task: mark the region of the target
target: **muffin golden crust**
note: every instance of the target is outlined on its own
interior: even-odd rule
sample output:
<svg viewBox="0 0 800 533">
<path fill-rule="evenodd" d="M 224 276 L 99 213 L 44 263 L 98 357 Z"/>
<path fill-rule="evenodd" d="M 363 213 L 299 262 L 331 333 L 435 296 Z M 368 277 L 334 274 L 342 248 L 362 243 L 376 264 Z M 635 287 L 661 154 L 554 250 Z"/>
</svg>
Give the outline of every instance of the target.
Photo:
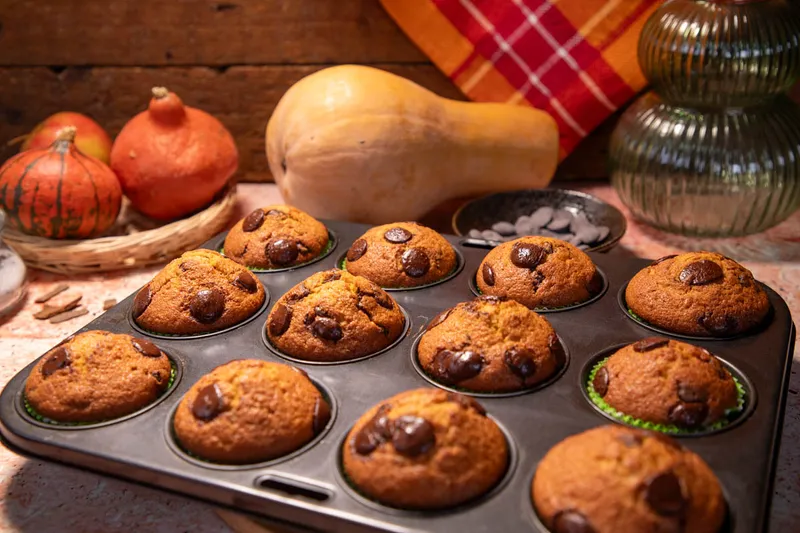
<svg viewBox="0 0 800 533">
<path fill-rule="evenodd" d="M 414 222 L 401 222 L 374 227 L 369 230 L 352 244 L 346 255 L 346 267 L 349 272 L 369 279 L 383 287 L 414 287 L 429 284 L 448 276 L 457 266 L 457 256 L 452 246 L 436 231 Z"/>
<path fill-rule="evenodd" d="M 609 405 L 623 413 L 645 421 L 691 429 L 695 429 L 710 425 L 724 418 L 727 410 L 736 408 L 738 404 L 737 388 L 732 376 L 720 361 L 705 349 L 685 343 L 658 337 L 651 337 L 636 342 L 615 352 L 596 373 L 592 383 L 595 390 Z"/>
<path fill-rule="evenodd" d="M 421 338 L 417 348 L 419 361 L 425 372 L 441 383 L 476 392 L 507 392 L 529 388 L 549 378 L 564 364 L 565 356 L 562 345 L 548 321 L 518 302 L 493 296 L 482 296 L 472 301 L 461 303 L 434 318 Z"/>
<path fill-rule="evenodd" d="M 769 312 L 770 306 L 767 294 L 748 269 L 721 254 L 709 252 L 691 252 L 679 255 L 663 257 L 637 273 L 628 284 L 625 294 L 628 307 L 645 321 L 669 331 L 682 334 L 698 336 L 733 336 L 749 330 L 760 324 Z"/>
<path fill-rule="evenodd" d="M 631 533 L 656 532 L 715 533 L 721 528 L 726 512 L 726 506 L 718 480 L 706 463 L 697 455 L 681 446 L 674 440 L 661 434 L 618 426 L 603 426 L 566 438 L 551 449 L 539 464 L 532 485 L 532 499 L 537 512 L 544 525 L 553 533 Z"/>
<path fill-rule="evenodd" d="M 225 239 L 224 248 L 225 255 L 238 263 L 255 268 L 265 269 L 284 268 L 308 262 L 321 254 L 328 244 L 329 235 L 325 225 L 299 209 L 284 205 L 272 205 L 257 209 L 241 220 L 232 228 Z"/>
<path fill-rule="evenodd" d="M 330 405 L 303 370 L 283 364 L 256 360 L 235 360 L 218 367 L 195 383 L 180 402 L 173 421 L 175 434 L 182 448 L 200 458 L 226 464 L 245 464 L 271 460 L 293 452 L 309 442 L 327 426 L 331 416 Z"/>
<path fill-rule="evenodd" d="M 262 285 L 248 269 L 214 251 L 201 249 L 187 252 L 171 262 L 137 293 L 133 303 L 133 318 L 139 326 L 151 332 L 169 334 L 195 334 L 215 331 L 237 324 L 257 312 L 265 300 L 266 294 Z"/>
<path fill-rule="evenodd" d="M 266 333 L 272 344 L 287 355 L 300 359 L 312 361 L 344 361 L 368 355 L 387 347 L 402 334 L 405 324 L 404 315 L 394 300 L 376 284 L 365 278 L 353 275 L 344 271 L 334 269 L 314 274 L 291 289 L 276 302 L 268 317 L 266 324 Z"/>
<path fill-rule="evenodd" d="M 367 411 L 356 423 L 346 438 L 342 451 L 345 474 L 363 495 L 388 506 L 409 509 L 443 509 L 453 507 L 479 497 L 493 488 L 505 474 L 509 459 L 508 445 L 502 432 L 486 414 L 482 406 L 472 398 L 436 389 L 417 389 L 398 394 Z"/>
<path fill-rule="evenodd" d="M 517 301 L 530 308 L 554 308 L 575 305 L 590 299 L 603 289 L 603 281 L 591 259 L 574 245 L 560 240 L 546 237 L 528 236 L 504 243 L 491 250 L 482 261 L 476 277 L 477 285 L 482 294 L 506 297 Z"/>
<path fill-rule="evenodd" d="M 94 330 L 78 334 L 68 339 L 44 355 L 33 368 L 25 383 L 25 397 L 29 404 L 38 414 L 59 422 L 97 422 L 120 417 L 135 412 L 156 400 L 168 388 L 172 369 L 169 359 L 156 345 L 149 341 L 124 334 L 115 334 L 104 331 Z"/>
</svg>

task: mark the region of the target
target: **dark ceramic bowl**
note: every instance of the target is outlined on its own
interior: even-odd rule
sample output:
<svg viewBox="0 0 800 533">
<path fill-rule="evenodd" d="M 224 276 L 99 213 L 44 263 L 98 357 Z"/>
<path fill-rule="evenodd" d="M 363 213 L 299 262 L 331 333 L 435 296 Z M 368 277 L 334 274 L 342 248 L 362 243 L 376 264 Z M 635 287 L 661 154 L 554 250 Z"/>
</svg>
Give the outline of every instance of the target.
<svg viewBox="0 0 800 533">
<path fill-rule="evenodd" d="M 471 229 L 487 230 L 495 223 L 501 221 L 514 222 L 520 215 L 529 215 L 538 208 L 546 206 L 569 211 L 574 214 L 583 213 L 592 224 L 599 226 L 607 226 L 610 231 L 605 240 L 590 247 L 587 251 L 599 252 L 608 250 L 615 246 L 625 233 L 627 225 L 624 215 L 616 208 L 591 195 L 582 192 L 560 189 L 528 189 L 494 194 L 470 201 L 457 210 L 452 219 L 453 229 L 458 236 L 466 236 Z M 492 241 L 482 241 L 490 245 L 499 244 Z M 480 239 L 469 239 L 477 245 Z"/>
</svg>

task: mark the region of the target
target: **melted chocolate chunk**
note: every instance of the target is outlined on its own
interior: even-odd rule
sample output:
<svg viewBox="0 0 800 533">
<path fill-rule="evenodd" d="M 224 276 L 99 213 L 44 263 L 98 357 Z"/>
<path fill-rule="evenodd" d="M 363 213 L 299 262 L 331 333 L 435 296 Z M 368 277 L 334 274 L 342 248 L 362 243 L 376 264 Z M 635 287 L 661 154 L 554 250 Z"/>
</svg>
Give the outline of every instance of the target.
<svg viewBox="0 0 800 533">
<path fill-rule="evenodd" d="M 649 338 L 642 339 L 633 344 L 632 347 L 635 352 L 643 353 L 666 345 L 669 343 L 669 339 L 661 337 L 647 337 Z"/>
<path fill-rule="evenodd" d="M 268 243 L 266 247 L 266 254 L 272 264 L 280 266 L 286 266 L 292 264 L 298 257 L 299 253 L 298 244 L 295 240 L 279 238 Z"/>
<path fill-rule="evenodd" d="M 248 271 L 241 271 L 234 279 L 233 284 L 245 291 L 252 294 L 257 292 L 258 288 L 258 282 L 252 274 Z"/>
<path fill-rule="evenodd" d="M 311 292 L 303 283 L 297 287 L 288 293 L 287 292 L 286 298 L 287 302 L 296 302 L 301 300 L 311 294 Z"/>
<path fill-rule="evenodd" d="M 444 322 L 448 317 L 452 311 L 452 307 L 440 313 L 431 320 L 427 326 L 426 331 L 429 331 Z"/>
<path fill-rule="evenodd" d="M 47 377 L 59 370 L 67 367 L 71 364 L 70 353 L 67 347 L 61 346 L 50 352 L 41 368 L 42 376 Z"/>
<path fill-rule="evenodd" d="M 225 308 L 225 296 L 223 292 L 215 288 L 203 289 L 197 292 L 191 300 L 189 306 L 191 316 L 198 322 L 205 324 L 210 324 L 214 322 L 223 315 Z"/>
<path fill-rule="evenodd" d="M 145 311 L 151 302 L 152 296 L 150 285 L 148 284 L 141 289 L 134 298 L 133 305 L 133 315 L 134 319 L 140 317 Z"/>
<path fill-rule="evenodd" d="M 658 514 L 664 516 L 672 516 L 684 514 L 688 503 L 680 480 L 673 472 L 664 472 L 652 478 L 646 482 L 645 493 L 645 498 L 649 506 Z"/>
<path fill-rule="evenodd" d="M 596 295 L 602 291 L 604 284 L 603 279 L 599 271 L 596 270 L 586 287 L 587 291 L 592 295 Z"/>
<path fill-rule="evenodd" d="M 495 278 L 493 269 L 491 267 L 488 263 L 484 263 L 482 269 L 482 276 L 484 281 L 486 285 L 490 286 L 494 286 L 495 282 Z"/>
<path fill-rule="evenodd" d="M 538 271 L 533 271 L 533 276 L 531 281 L 532 287 L 533 292 L 536 292 L 541 284 L 545 280 L 544 274 Z"/>
<path fill-rule="evenodd" d="M 392 300 L 390 296 L 386 293 L 382 291 L 377 291 L 373 296 L 376 302 L 382 307 L 390 310 L 394 309 L 394 305 Z"/>
<path fill-rule="evenodd" d="M 321 281 L 323 284 L 342 279 L 341 278 L 341 272 L 337 270 L 332 270 L 324 273 Z"/>
<path fill-rule="evenodd" d="M 705 313 L 699 317 L 697 321 L 699 325 L 705 329 L 713 336 L 724 336 L 731 335 L 738 327 L 738 320 L 734 317 L 727 315 L 717 315 L 710 313 Z"/>
<path fill-rule="evenodd" d="M 260 228 L 264 221 L 265 217 L 264 212 L 260 209 L 256 209 L 249 214 L 243 221 L 242 226 L 242 230 L 245 232 L 252 232 Z"/>
<path fill-rule="evenodd" d="M 368 245 L 365 239 L 360 238 L 353 242 L 353 243 L 349 249 L 346 256 L 347 261 L 353 262 L 359 259 L 366 253 Z"/>
<path fill-rule="evenodd" d="M 224 409 L 225 405 L 222 390 L 215 382 L 200 389 L 192 404 L 192 413 L 195 418 L 204 421 L 210 421 L 220 414 Z"/>
<path fill-rule="evenodd" d="M 559 368 L 566 364 L 566 353 L 563 346 L 559 340 L 558 336 L 555 334 L 551 334 L 548 339 L 548 346 Z"/>
<path fill-rule="evenodd" d="M 433 425 L 423 418 L 410 415 L 406 415 L 398 418 L 392 424 L 391 438 L 393 446 L 398 453 L 408 457 L 415 457 L 429 451 L 435 444 L 435 435 Z"/>
<path fill-rule="evenodd" d="M 385 404 L 380 406 L 375 416 L 368 422 L 363 427 L 353 438 L 352 444 L 356 452 L 361 455 L 369 455 L 382 443 L 390 439 L 392 431 L 392 425 L 388 418 L 389 405 Z"/>
<path fill-rule="evenodd" d="M 148 340 L 139 338 L 132 338 L 131 342 L 134 349 L 135 349 L 143 355 L 147 357 L 156 358 L 161 357 L 162 353 L 161 351 L 155 344 Z"/>
<path fill-rule="evenodd" d="M 390 229 L 384 233 L 384 239 L 390 243 L 395 244 L 401 244 L 407 242 L 412 239 L 413 235 L 405 229 L 400 227 L 395 227 Z"/>
<path fill-rule="evenodd" d="M 327 425 L 331 418 L 331 411 L 330 406 L 324 398 L 318 397 L 315 403 L 313 417 L 312 428 L 314 435 L 318 435 Z"/>
<path fill-rule="evenodd" d="M 603 397 L 607 394 L 609 382 L 609 374 L 606 367 L 604 366 L 597 371 L 593 380 L 592 385 L 595 391 L 602 397 Z"/>
<path fill-rule="evenodd" d="M 481 372 L 483 365 L 483 357 L 478 353 L 471 351 L 460 351 L 442 350 L 436 354 L 432 362 L 432 372 L 443 384 L 455 384 L 472 378 L 476 376 Z"/>
<path fill-rule="evenodd" d="M 677 426 L 682 428 L 693 429 L 701 427 L 707 417 L 709 409 L 707 403 L 693 402 L 687 403 L 678 403 L 670 409 L 668 416 L 670 421 Z"/>
<path fill-rule="evenodd" d="M 689 264 L 680 272 L 678 277 L 679 281 L 687 285 L 694 286 L 708 284 L 723 278 L 723 269 L 716 263 L 709 260 L 701 260 Z"/>
<path fill-rule="evenodd" d="M 678 382 L 677 387 L 677 394 L 680 399 L 685 402 L 704 402 L 709 398 L 705 391 L 697 388 L 685 383 Z"/>
<path fill-rule="evenodd" d="M 446 397 L 450 401 L 458 404 L 465 409 L 472 409 L 482 416 L 486 416 L 487 413 L 484 407 L 478 402 L 474 398 L 461 394 L 449 392 Z"/>
<path fill-rule="evenodd" d="M 537 366 L 532 353 L 525 348 L 512 347 L 504 353 L 504 361 L 509 370 L 523 381 L 535 375 L 537 370 Z"/>
<path fill-rule="evenodd" d="M 269 316 L 269 321 L 268 326 L 270 335 L 274 337 L 280 336 L 289 328 L 292 317 L 292 309 L 279 302 L 275 306 Z"/>
<path fill-rule="evenodd" d="M 163 379 L 160 372 L 159 371 L 155 371 L 150 374 L 154 377 L 154 378 L 158 384 L 161 384 Z"/>
<path fill-rule="evenodd" d="M 423 250 L 416 248 L 412 248 L 405 251 L 402 256 L 401 261 L 404 272 L 409 276 L 413 278 L 418 278 L 423 276 L 430 270 L 430 260 L 427 254 Z"/>
<path fill-rule="evenodd" d="M 553 522 L 553 533 L 596 533 L 586 517 L 580 512 L 573 510 L 567 510 L 565 511 L 560 511 L 554 515 Z"/>
<path fill-rule="evenodd" d="M 547 251 L 543 248 L 535 244 L 519 242 L 513 245 L 511 253 L 511 261 L 515 266 L 533 270 L 540 264 L 544 262 L 547 256 Z"/>
<path fill-rule="evenodd" d="M 649 266 L 654 266 L 659 264 L 670 259 L 677 257 L 677 254 L 672 254 L 674 255 L 670 255 L 664 256 L 652 262 Z"/>
<path fill-rule="evenodd" d="M 335 342 L 339 341 L 343 336 L 343 330 L 336 320 L 332 318 L 321 316 L 316 316 L 310 326 L 311 331 L 314 336 L 328 341 Z"/>
</svg>

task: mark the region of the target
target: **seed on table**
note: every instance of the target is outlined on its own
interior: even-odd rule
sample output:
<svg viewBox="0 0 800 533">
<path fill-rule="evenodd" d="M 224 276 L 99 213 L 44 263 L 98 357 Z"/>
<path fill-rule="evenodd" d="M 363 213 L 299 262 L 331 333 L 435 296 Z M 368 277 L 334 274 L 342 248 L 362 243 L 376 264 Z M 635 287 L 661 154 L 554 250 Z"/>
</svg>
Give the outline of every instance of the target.
<svg viewBox="0 0 800 533">
<path fill-rule="evenodd" d="M 597 241 L 599 236 L 599 231 L 596 227 L 589 225 L 581 228 L 576 232 L 575 237 L 582 242 L 587 244 L 591 244 Z"/>
<path fill-rule="evenodd" d="M 570 226 L 570 231 L 576 235 L 582 228 L 589 226 L 593 226 L 586 217 L 584 213 L 573 216 Z"/>
<path fill-rule="evenodd" d="M 471 238 L 480 239 L 482 238 L 482 234 L 480 230 L 475 229 L 471 229 L 467 235 Z"/>
<path fill-rule="evenodd" d="M 608 237 L 610 230 L 608 227 L 604 226 L 599 226 L 597 227 L 598 233 L 598 237 L 596 241 L 594 242 L 600 242 L 604 240 Z"/>
<path fill-rule="evenodd" d="M 500 241 L 502 240 L 502 236 L 498 233 L 496 231 L 490 230 L 484 230 L 481 234 L 483 239 L 495 241 Z"/>
<path fill-rule="evenodd" d="M 531 214 L 530 219 L 531 222 L 534 227 L 543 227 L 547 225 L 551 220 L 555 210 L 551 207 L 545 207 L 541 207 L 536 210 Z"/>
<path fill-rule="evenodd" d="M 524 236 L 534 234 L 539 228 L 533 225 L 529 217 L 521 217 L 517 221 L 515 225 L 515 229 L 516 233 L 520 236 Z"/>
<path fill-rule="evenodd" d="M 546 225 L 547 229 L 554 231 L 562 231 L 568 228 L 572 221 L 572 215 L 568 211 L 562 210 L 558 210 L 553 213 L 552 221 Z"/>
<path fill-rule="evenodd" d="M 507 236 L 515 234 L 515 226 L 509 222 L 503 221 L 494 223 L 490 228 L 502 236 Z"/>
</svg>

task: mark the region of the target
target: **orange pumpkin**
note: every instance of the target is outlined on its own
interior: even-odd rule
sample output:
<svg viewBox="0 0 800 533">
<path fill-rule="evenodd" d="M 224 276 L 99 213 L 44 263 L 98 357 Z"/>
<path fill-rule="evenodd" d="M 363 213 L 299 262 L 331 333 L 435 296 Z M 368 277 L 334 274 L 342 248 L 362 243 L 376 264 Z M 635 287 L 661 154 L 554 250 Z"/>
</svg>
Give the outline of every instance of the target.
<svg viewBox="0 0 800 533">
<path fill-rule="evenodd" d="M 100 235 L 114 224 L 120 210 L 122 193 L 120 185 L 112 170 L 98 159 L 85 155 L 74 146 L 76 128 L 71 126 L 60 131 L 55 141 L 47 149 L 34 149 L 23 152 L 11 158 L 0 169 L 0 206 L 7 214 L 9 226 L 22 232 L 42 237 L 57 239 L 79 239 Z"/>
</svg>

